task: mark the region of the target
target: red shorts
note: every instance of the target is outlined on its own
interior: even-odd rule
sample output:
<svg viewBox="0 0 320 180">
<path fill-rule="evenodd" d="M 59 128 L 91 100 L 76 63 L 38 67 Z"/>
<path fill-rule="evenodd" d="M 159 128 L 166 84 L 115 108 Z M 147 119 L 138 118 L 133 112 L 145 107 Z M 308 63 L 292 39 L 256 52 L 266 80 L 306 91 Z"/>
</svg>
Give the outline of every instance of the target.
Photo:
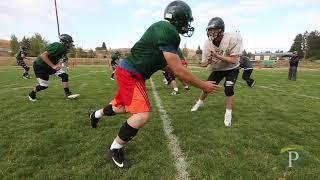
<svg viewBox="0 0 320 180">
<path fill-rule="evenodd" d="M 150 112 L 151 110 L 150 104 L 147 93 L 145 85 L 145 81 L 143 77 L 138 73 L 129 71 L 119 66 L 118 66 L 116 70 L 116 80 L 118 84 L 118 89 L 117 93 L 115 97 L 111 102 L 112 106 L 117 107 L 125 107 L 126 112 L 132 113 L 133 114 L 146 112 Z"/>
</svg>

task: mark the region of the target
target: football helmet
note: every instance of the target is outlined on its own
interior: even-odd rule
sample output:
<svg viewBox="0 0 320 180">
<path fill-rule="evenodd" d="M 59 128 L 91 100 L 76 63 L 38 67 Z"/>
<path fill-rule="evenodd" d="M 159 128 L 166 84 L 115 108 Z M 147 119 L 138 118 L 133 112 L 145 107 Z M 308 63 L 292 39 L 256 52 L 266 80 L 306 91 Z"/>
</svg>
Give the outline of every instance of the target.
<svg viewBox="0 0 320 180">
<path fill-rule="evenodd" d="M 74 46 L 73 42 L 74 42 L 72 37 L 70 35 L 66 34 L 61 34 L 59 38 L 62 43 L 67 45 L 68 48 L 70 48 Z"/>
<path fill-rule="evenodd" d="M 190 37 L 192 36 L 194 31 L 194 27 L 191 26 L 191 23 L 193 20 L 192 12 L 190 7 L 185 2 L 178 0 L 171 2 L 166 8 L 164 12 L 164 19 L 168 20 L 171 24 L 175 26 L 178 32 L 179 33 L 186 37 Z"/>
<path fill-rule="evenodd" d="M 27 47 L 22 45 L 21 47 L 20 45 L 20 51 L 23 53 L 27 53 Z"/>
<path fill-rule="evenodd" d="M 206 29 L 207 35 L 209 39 L 209 40 L 213 41 L 215 39 L 222 36 L 224 32 L 225 28 L 224 21 L 219 17 L 215 17 L 211 19 L 208 24 Z"/>
</svg>

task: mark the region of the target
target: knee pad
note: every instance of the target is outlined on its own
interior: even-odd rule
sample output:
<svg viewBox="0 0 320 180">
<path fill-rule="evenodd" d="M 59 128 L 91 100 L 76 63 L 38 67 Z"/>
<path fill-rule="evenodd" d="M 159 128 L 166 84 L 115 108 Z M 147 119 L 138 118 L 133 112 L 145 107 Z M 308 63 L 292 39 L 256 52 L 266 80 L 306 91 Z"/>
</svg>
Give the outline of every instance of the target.
<svg viewBox="0 0 320 180">
<path fill-rule="evenodd" d="M 233 96 L 234 94 L 234 82 L 230 81 L 226 81 L 225 86 L 225 87 L 224 91 L 226 96 Z"/>
<path fill-rule="evenodd" d="M 110 103 L 109 105 L 104 108 L 103 109 L 103 114 L 107 116 L 113 116 L 117 114 L 113 111 L 112 106 Z"/>
<path fill-rule="evenodd" d="M 68 74 L 64 73 L 63 73 L 59 75 L 58 75 L 62 80 L 62 82 L 68 82 L 68 76 L 69 78 Z"/>
<path fill-rule="evenodd" d="M 126 122 L 125 122 L 120 129 L 118 135 L 120 138 L 122 140 L 126 142 L 130 141 L 138 132 L 138 129 L 136 129 L 132 127 Z"/>
<path fill-rule="evenodd" d="M 39 92 L 39 91 L 49 88 L 47 86 L 43 86 L 40 85 L 36 86 L 36 91 Z"/>
</svg>

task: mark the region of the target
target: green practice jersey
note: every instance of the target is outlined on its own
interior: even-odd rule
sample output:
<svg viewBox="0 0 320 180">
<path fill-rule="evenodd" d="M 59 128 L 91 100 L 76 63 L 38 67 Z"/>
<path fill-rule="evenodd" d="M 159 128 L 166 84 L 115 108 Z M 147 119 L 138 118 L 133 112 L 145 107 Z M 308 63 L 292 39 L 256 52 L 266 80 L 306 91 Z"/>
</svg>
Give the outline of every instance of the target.
<svg viewBox="0 0 320 180">
<path fill-rule="evenodd" d="M 47 51 L 48 53 L 49 60 L 55 65 L 59 63 L 59 61 L 62 57 L 66 56 L 67 52 L 67 49 L 62 43 L 58 42 L 53 42 L 55 43 L 50 44 L 46 47 L 44 51 Z M 40 54 L 36 59 L 35 62 L 38 65 L 48 68 L 50 66 L 45 63 L 47 62 L 44 62 Z"/>
<path fill-rule="evenodd" d="M 159 70 L 164 68 L 167 64 L 165 59 L 162 53 L 161 47 L 168 47 L 176 52 L 179 46 L 180 42 L 180 37 L 176 29 L 173 25 L 166 21 L 160 21 L 151 25 L 146 31 L 143 35 L 141 39 L 135 44 L 131 50 L 131 55 L 127 58 L 127 62 L 133 66 L 145 79 L 149 79 L 153 73 Z"/>
</svg>

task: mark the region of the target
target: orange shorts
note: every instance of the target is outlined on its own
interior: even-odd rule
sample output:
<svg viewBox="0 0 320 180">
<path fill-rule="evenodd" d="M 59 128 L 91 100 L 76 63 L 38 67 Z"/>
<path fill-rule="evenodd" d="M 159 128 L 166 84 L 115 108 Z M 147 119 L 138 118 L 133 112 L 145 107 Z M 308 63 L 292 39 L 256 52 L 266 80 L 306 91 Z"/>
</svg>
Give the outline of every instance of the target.
<svg viewBox="0 0 320 180">
<path fill-rule="evenodd" d="M 115 97 L 111 102 L 112 106 L 117 107 L 125 107 L 126 112 L 132 113 L 133 114 L 145 112 L 150 112 L 151 110 L 150 104 L 145 85 L 145 81 L 144 79 L 139 73 L 135 72 L 129 71 L 119 66 L 118 66 L 116 70 L 116 80 L 118 84 L 118 89 L 117 93 Z"/>
</svg>

